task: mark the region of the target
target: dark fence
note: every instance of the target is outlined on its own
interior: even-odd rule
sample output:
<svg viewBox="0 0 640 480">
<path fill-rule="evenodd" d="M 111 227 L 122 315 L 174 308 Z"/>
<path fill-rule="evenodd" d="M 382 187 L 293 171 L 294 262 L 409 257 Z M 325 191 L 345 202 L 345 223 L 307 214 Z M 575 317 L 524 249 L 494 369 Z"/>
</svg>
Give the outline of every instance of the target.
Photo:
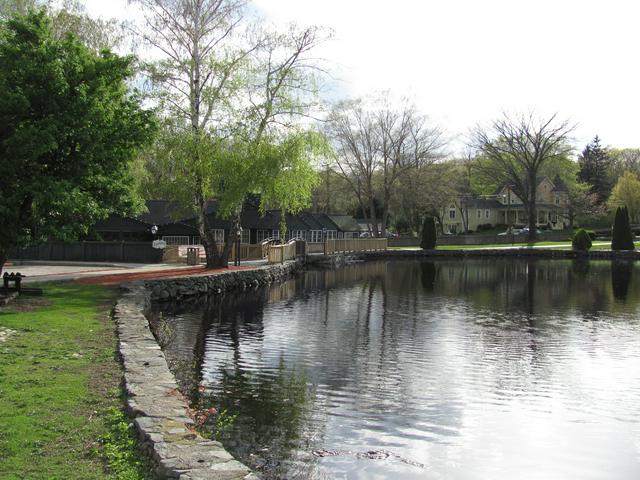
<svg viewBox="0 0 640 480">
<path fill-rule="evenodd" d="M 10 258 L 20 260 L 65 261 L 103 262 L 158 263 L 162 261 L 162 250 L 154 249 L 150 242 L 88 242 L 71 243 L 57 242 L 51 242 L 16 251 Z"/>
</svg>

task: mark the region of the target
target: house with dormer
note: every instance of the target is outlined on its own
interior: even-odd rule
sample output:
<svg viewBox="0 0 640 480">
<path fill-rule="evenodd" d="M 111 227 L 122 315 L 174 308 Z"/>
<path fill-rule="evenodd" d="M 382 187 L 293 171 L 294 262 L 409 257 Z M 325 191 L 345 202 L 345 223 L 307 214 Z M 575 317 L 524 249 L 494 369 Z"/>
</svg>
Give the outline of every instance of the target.
<svg viewBox="0 0 640 480">
<path fill-rule="evenodd" d="M 527 213 L 521 199 L 517 196 L 509 184 L 500 187 L 491 195 L 476 198 L 466 197 L 461 197 L 451 202 L 442 214 L 443 230 L 448 233 L 461 233 L 465 231 L 474 232 L 479 230 L 498 227 L 524 227 L 527 223 Z M 536 192 L 537 204 L 537 215 L 536 224 L 540 227 L 556 230 L 561 230 L 567 227 L 569 215 L 569 205 L 568 188 L 557 175 L 552 181 L 549 177 L 544 177 L 539 181 Z"/>
</svg>

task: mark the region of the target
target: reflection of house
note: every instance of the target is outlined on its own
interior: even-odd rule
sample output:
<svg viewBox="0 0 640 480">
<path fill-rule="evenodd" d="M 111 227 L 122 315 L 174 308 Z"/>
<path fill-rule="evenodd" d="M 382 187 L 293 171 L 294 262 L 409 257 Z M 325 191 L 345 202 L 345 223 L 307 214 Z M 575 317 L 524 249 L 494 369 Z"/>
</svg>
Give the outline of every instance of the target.
<svg viewBox="0 0 640 480">
<path fill-rule="evenodd" d="M 134 219 L 113 215 L 95 225 L 94 232 L 100 239 L 117 241 L 128 240 L 151 241 L 154 237 L 151 233 L 151 227 L 155 225 L 158 229 L 155 238 L 161 238 L 169 244 L 187 245 L 200 244 L 200 238 L 194 216 L 180 210 L 171 202 L 163 200 L 146 201 L 148 212 Z M 357 237 L 357 224 L 352 217 L 345 215 L 333 215 L 306 213 L 287 214 L 286 219 L 287 230 L 286 239 L 301 238 L 311 242 L 320 242 L 324 239 Z M 277 210 L 269 210 L 262 215 L 259 210 L 259 200 L 250 197 L 244 204 L 241 214 L 242 243 L 257 244 L 268 238 L 280 238 L 280 222 L 281 212 Z M 224 242 L 232 225 L 232 221 L 219 218 L 217 214 L 218 204 L 214 201 L 207 203 L 207 218 L 210 227 L 214 232 L 218 242 Z"/>
<path fill-rule="evenodd" d="M 515 194 L 509 184 L 501 187 L 492 195 L 487 198 L 461 198 L 449 205 L 442 218 L 444 230 L 452 233 L 463 232 L 465 222 L 469 231 L 477 231 L 479 227 L 512 226 L 525 226 L 527 222 L 527 215 L 521 199 Z M 537 225 L 559 230 L 566 227 L 568 215 L 568 194 L 566 186 L 558 176 L 553 181 L 545 176 L 538 184 L 536 195 L 537 201 Z"/>
</svg>

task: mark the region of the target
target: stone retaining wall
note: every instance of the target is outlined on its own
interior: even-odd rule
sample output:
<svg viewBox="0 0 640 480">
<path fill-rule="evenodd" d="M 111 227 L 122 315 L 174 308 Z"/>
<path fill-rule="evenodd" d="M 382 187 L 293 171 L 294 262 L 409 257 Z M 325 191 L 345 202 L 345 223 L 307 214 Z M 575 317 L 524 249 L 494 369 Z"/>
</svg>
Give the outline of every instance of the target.
<svg viewBox="0 0 640 480">
<path fill-rule="evenodd" d="M 365 252 L 351 255 L 358 260 L 396 258 L 425 258 L 458 257 L 472 258 L 485 257 L 504 257 L 573 259 L 587 259 L 640 260 L 640 251 L 624 251 L 594 250 L 587 252 L 581 252 L 569 250 L 537 249 L 526 248 L 503 249 L 471 249 L 449 250 L 390 250 L 378 252 Z"/>
<path fill-rule="evenodd" d="M 214 480 L 258 479 L 246 466 L 234 459 L 219 442 L 203 438 L 194 430 L 194 423 L 188 414 L 188 403 L 179 392 L 174 376 L 169 369 L 164 355 L 150 329 L 146 316 L 152 300 L 174 300 L 205 293 L 216 293 L 251 288 L 282 280 L 303 268 L 299 262 L 289 262 L 284 264 L 243 271 L 233 271 L 209 275 L 179 278 L 168 278 L 135 282 L 123 286 L 124 292 L 114 308 L 113 317 L 116 323 L 119 341 L 119 351 L 124 367 L 124 381 L 127 410 L 134 420 L 143 453 L 150 459 L 155 477 L 162 479 L 201 480 Z"/>
</svg>

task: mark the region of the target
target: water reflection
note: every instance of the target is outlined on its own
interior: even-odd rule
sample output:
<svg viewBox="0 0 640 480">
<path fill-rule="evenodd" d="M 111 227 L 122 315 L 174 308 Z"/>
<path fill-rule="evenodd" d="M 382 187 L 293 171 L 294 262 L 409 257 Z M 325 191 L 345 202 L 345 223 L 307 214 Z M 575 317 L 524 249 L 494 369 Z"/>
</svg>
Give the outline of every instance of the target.
<svg viewBox="0 0 640 480">
<path fill-rule="evenodd" d="M 627 296 L 632 277 L 634 266 L 633 262 L 629 261 L 613 261 L 611 272 L 613 294 L 616 299 L 624 302 L 627 300 Z"/>
<path fill-rule="evenodd" d="M 633 264 L 567 261 L 442 261 L 430 262 L 378 262 L 355 265 L 338 270 L 313 271 L 281 285 L 239 295 L 211 298 L 199 304 L 157 307 L 154 327 L 183 389 L 190 392 L 193 402 L 227 411 L 238 418 L 223 434 L 223 442 L 236 456 L 260 471 L 265 478 L 432 478 L 463 479 L 488 478 L 637 478 L 640 474 L 640 341 L 638 271 Z"/>
</svg>

